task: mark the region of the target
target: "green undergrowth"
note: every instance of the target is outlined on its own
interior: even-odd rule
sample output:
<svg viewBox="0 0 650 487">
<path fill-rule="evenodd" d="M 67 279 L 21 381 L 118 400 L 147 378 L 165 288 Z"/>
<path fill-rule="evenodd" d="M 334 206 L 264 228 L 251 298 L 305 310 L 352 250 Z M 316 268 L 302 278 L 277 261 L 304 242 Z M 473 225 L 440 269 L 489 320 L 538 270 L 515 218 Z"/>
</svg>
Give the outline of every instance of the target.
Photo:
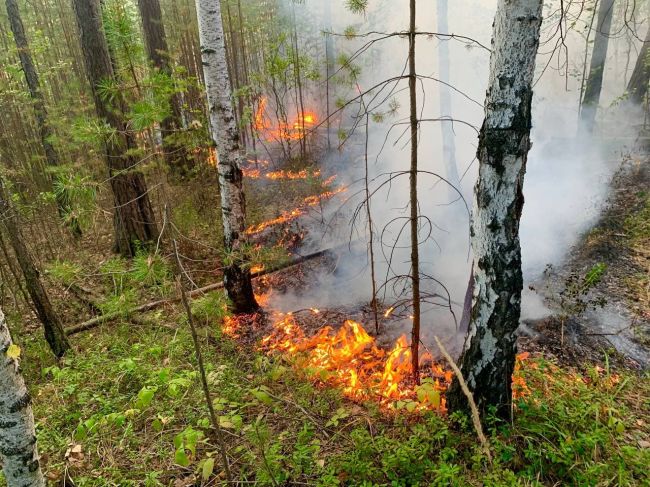
<svg viewBox="0 0 650 487">
<path fill-rule="evenodd" d="M 224 434 L 233 474 L 247 485 L 386 486 L 465 485 L 647 485 L 647 467 L 650 463 L 650 387 L 646 377 L 594 368 L 582 374 L 561 368 L 541 358 L 525 360 L 519 388 L 530 392 L 517 402 L 514 425 L 497 425 L 487 418 L 493 462 L 480 449 L 469 420 L 456 414 L 442 417 L 434 413 L 389 415 L 372 404 L 358 405 L 345 400 L 336 390 L 320 388 L 298 378 L 281 360 L 257 354 L 221 335 L 217 321 L 223 314 L 223 301 L 214 296 L 194 304 L 212 397 Z M 115 324 L 74 336 L 75 352 L 56 365 L 39 335 L 22 337 L 23 371 L 31 389 L 44 467 L 52 485 L 62 485 L 65 474 L 78 486 L 142 486 L 225 485 L 195 362 L 192 340 L 183 316 L 173 309 L 150 314 L 147 325 Z"/>
</svg>

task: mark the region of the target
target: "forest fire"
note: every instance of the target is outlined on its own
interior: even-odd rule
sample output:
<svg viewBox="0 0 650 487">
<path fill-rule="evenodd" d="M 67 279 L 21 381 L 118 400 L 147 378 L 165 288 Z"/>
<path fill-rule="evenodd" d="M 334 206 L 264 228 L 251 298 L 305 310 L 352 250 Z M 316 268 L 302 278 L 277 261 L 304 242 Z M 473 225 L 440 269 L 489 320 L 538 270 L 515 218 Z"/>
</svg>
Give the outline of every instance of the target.
<svg viewBox="0 0 650 487">
<path fill-rule="evenodd" d="M 244 231 L 248 235 L 253 235 L 259 233 L 272 226 L 279 224 L 286 223 L 306 214 L 310 208 L 318 205 L 324 200 L 330 199 L 338 194 L 346 191 L 348 187 L 342 187 L 319 194 L 315 196 L 309 196 L 304 199 L 299 207 L 291 210 L 284 211 L 277 217 L 249 227 Z"/>
<path fill-rule="evenodd" d="M 242 168 L 245 177 L 253 179 L 259 179 L 264 178 L 272 180 L 305 180 L 311 177 L 317 177 L 321 174 L 320 170 L 316 170 L 310 171 L 305 169 L 298 171 L 285 170 L 273 171 L 264 174 L 261 169 L 255 168 Z"/>
<path fill-rule="evenodd" d="M 275 127 L 270 118 L 266 113 L 268 102 L 267 97 L 262 97 L 259 102 L 258 106 L 253 119 L 253 127 L 258 133 L 262 134 L 267 141 L 294 141 L 303 139 L 307 134 L 317 123 L 317 117 L 315 113 L 309 110 L 304 111 L 295 118 L 294 122 L 284 122 L 278 121 Z"/>
<path fill-rule="evenodd" d="M 293 314 L 278 314 L 273 332 L 262 339 L 261 348 L 269 353 L 278 352 L 291 357 L 298 369 L 306 371 L 314 380 L 341 388 L 346 396 L 354 400 L 377 400 L 382 405 L 390 409 L 405 408 L 410 411 L 419 410 L 434 410 L 445 411 L 445 401 L 442 394 L 451 382 L 452 373 L 433 362 L 429 354 L 422 357 L 423 384 L 419 386 L 412 382 L 411 354 L 410 347 L 405 336 L 401 336 L 390 351 L 379 348 L 374 338 L 369 335 L 360 323 L 348 319 L 338 331 L 327 325 L 310 337 L 306 336 Z M 312 309 L 312 313 L 317 314 L 320 310 Z"/>
</svg>

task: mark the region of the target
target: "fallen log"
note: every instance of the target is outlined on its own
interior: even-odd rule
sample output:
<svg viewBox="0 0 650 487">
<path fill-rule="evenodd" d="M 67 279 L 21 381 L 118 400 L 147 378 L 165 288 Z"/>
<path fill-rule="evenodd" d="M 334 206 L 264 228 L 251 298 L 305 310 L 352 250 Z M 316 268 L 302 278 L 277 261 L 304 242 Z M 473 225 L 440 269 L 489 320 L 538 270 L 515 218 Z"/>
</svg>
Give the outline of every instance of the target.
<svg viewBox="0 0 650 487">
<path fill-rule="evenodd" d="M 131 315 L 137 313 L 147 312 L 169 303 L 177 302 L 180 298 L 177 296 L 167 298 L 147 303 L 136 307 L 126 312 L 118 312 L 105 314 L 95 317 L 77 325 L 70 327 L 65 330 L 66 335 L 69 336 L 94 328 L 103 323 L 122 317 Z M 335 250 L 341 246 L 322 250 L 303 256 L 298 257 L 287 262 L 267 269 L 263 269 L 251 274 L 253 279 L 294 267 L 307 261 L 315 259 Z M 187 296 L 191 298 L 205 293 L 223 288 L 223 281 L 187 292 Z"/>
</svg>

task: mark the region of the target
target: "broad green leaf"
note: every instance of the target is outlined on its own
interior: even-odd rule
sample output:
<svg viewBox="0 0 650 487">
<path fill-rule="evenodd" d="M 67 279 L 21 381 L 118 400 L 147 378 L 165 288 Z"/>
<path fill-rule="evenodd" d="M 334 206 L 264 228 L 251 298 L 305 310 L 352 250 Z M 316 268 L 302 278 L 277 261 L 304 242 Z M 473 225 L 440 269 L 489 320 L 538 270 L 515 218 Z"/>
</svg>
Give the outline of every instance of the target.
<svg viewBox="0 0 650 487">
<path fill-rule="evenodd" d="M 211 458 L 207 458 L 203 464 L 202 471 L 202 478 L 205 482 L 209 479 L 213 472 L 214 468 L 214 458 L 210 457 Z"/>
</svg>

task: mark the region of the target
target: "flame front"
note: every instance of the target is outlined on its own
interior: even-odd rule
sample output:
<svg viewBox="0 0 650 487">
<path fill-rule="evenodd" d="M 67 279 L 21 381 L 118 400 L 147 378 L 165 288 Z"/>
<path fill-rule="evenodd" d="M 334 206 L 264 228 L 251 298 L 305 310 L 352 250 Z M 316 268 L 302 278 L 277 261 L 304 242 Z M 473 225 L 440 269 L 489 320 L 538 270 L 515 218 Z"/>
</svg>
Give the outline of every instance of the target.
<svg viewBox="0 0 650 487">
<path fill-rule="evenodd" d="M 292 314 L 279 314 L 272 333 L 262 339 L 261 348 L 268 352 L 279 352 L 294 359 L 299 370 L 305 370 L 317 381 L 340 387 L 345 395 L 354 400 L 378 400 L 382 405 L 392 408 L 396 401 L 415 401 L 418 396 L 418 387 L 412 381 L 411 351 L 405 336 L 400 337 L 389 352 L 378 347 L 374 338 L 369 335 L 361 324 L 348 319 L 338 331 L 329 326 L 323 327 L 311 337 L 307 337 Z M 451 373 L 428 359 L 422 374 L 431 378 L 434 389 L 443 392 L 451 381 Z M 444 399 L 438 404 L 423 402 L 414 403 L 417 410 L 430 409 L 444 410 Z"/>
</svg>

